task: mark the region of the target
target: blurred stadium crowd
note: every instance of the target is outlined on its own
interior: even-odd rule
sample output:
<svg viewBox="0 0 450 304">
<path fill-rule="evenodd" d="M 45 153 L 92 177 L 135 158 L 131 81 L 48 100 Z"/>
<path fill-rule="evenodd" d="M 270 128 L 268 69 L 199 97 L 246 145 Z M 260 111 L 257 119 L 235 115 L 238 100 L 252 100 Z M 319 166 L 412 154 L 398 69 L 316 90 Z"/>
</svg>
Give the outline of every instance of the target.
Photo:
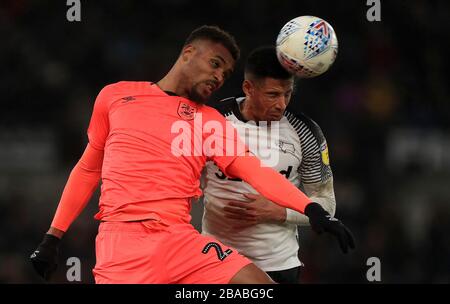
<svg viewBox="0 0 450 304">
<path fill-rule="evenodd" d="M 68 22 L 66 1 L 6 0 L 0 2 L 0 89 L 1 93 L 0 132 L 0 283 L 26 283 L 41 282 L 30 266 L 28 258 L 49 226 L 67 177 L 80 156 L 87 141 L 86 131 L 95 97 L 103 85 L 122 80 L 159 80 L 173 63 L 188 33 L 201 24 L 216 24 L 234 34 L 242 50 L 242 57 L 233 76 L 215 98 L 239 94 L 243 64 L 248 53 L 257 46 L 274 43 L 278 31 L 288 20 L 301 15 L 316 15 L 330 22 L 336 31 L 340 46 L 337 59 L 331 70 L 318 78 L 299 81 L 291 106 L 311 117 L 320 125 L 328 141 L 337 199 L 337 215 L 354 231 L 357 241 L 357 251 L 343 256 L 332 238 L 315 236 L 308 228 L 300 231 L 300 256 L 306 266 L 301 279 L 302 283 L 366 283 L 367 259 L 372 256 L 380 258 L 382 283 L 450 283 L 450 102 L 448 49 L 442 44 L 448 41 L 450 5 L 447 1 L 382 1 L 381 22 L 368 22 L 366 1 L 337 2 L 289 1 L 196 1 L 195 5 L 187 0 L 125 1 L 82 1 L 81 22 Z M 95 262 L 94 243 L 98 223 L 92 218 L 97 209 L 98 192 L 64 238 L 60 267 L 53 282 L 66 282 L 64 260 L 73 256 L 80 258 L 82 265 L 82 283 L 93 283 L 91 270 Z M 193 223 L 198 227 L 201 220 L 201 203 L 193 207 Z"/>
</svg>

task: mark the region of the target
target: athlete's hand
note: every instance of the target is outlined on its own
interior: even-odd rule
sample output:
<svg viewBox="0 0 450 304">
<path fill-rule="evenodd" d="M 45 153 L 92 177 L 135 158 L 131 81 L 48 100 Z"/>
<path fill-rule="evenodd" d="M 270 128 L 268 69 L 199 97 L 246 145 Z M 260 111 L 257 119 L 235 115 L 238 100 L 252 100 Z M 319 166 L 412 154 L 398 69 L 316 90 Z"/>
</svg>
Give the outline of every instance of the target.
<svg viewBox="0 0 450 304">
<path fill-rule="evenodd" d="M 225 217 L 236 221 L 236 225 L 232 226 L 236 228 L 246 228 L 260 223 L 269 222 L 276 222 L 283 223 L 286 219 L 286 211 L 284 207 L 279 206 L 262 196 L 250 193 L 244 193 L 243 195 L 251 201 L 246 202 L 240 201 L 230 201 L 223 209 Z"/>
<path fill-rule="evenodd" d="M 324 210 L 320 204 L 314 202 L 307 205 L 305 209 L 305 213 L 309 218 L 310 223 L 312 228 L 316 233 L 320 234 L 325 231 L 331 234 L 338 239 L 341 248 L 344 253 L 347 253 L 349 248 L 354 249 L 355 245 L 354 238 L 350 230 L 339 220 L 331 216 L 328 212 Z"/>
<path fill-rule="evenodd" d="M 58 255 L 60 239 L 57 237 L 50 234 L 45 234 L 43 240 L 36 249 L 30 257 L 31 262 L 34 268 L 40 276 L 46 280 L 49 280 L 54 271 L 56 270 L 57 266 Z"/>
</svg>

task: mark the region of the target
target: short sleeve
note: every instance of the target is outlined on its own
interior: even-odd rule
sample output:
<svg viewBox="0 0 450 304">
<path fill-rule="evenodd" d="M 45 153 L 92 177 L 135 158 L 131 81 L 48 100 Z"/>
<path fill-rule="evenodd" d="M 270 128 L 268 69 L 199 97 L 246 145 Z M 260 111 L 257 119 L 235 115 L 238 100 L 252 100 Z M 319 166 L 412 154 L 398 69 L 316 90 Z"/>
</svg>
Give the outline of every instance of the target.
<svg viewBox="0 0 450 304">
<path fill-rule="evenodd" d="M 104 150 L 105 143 L 107 138 L 109 134 L 109 119 L 108 115 L 109 111 L 109 105 L 111 102 L 111 86 L 106 86 L 101 90 L 96 99 L 95 102 L 87 133 L 90 145 L 94 148 L 98 150 Z"/>
<path fill-rule="evenodd" d="M 299 171 L 301 178 L 302 184 L 326 183 L 332 176 L 332 172 L 329 159 L 327 142 L 319 126 L 315 122 L 311 121 L 309 125 L 309 130 L 305 130 L 301 135 L 302 141 L 302 160 L 300 168 L 299 166 Z"/>
</svg>

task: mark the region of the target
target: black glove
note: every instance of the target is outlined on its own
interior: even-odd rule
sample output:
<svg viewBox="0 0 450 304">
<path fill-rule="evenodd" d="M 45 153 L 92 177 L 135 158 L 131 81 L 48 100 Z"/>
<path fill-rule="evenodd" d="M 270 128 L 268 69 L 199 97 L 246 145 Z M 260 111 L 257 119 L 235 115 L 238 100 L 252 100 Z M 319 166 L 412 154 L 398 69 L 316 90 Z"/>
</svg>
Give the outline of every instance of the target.
<svg viewBox="0 0 450 304">
<path fill-rule="evenodd" d="M 339 220 L 331 216 L 328 212 L 324 210 L 320 204 L 314 202 L 307 205 L 305 209 L 305 215 L 309 216 L 309 221 L 313 230 L 320 235 L 323 231 L 330 233 L 338 239 L 341 248 L 344 253 L 348 253 L 348 248 L 354 249 L 355 245 L 354 238 L 350 230 Z"/>
<path fill-rule="evenodd" d="M 51 276 L 57 267 L 58 253 L 58 247 L 61 240 L 55 236 L 49 234 L 45 234 L 44 238 L 37 248 L 30 257 L 30 259 L 34 267 L 38 274 L 46 280 L 49 280 Z"/>
</svg>

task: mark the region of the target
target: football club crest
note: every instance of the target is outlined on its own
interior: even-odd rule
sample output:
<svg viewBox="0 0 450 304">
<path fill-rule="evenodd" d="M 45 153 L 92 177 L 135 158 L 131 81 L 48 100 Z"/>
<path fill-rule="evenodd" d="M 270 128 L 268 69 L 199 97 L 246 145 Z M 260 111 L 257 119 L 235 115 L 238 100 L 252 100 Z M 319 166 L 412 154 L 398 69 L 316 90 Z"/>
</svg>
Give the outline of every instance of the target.
<svg viewBox="0 0 450 304">
<path fill-rule="evenodd" d="M 322 144 L 320 149 L 321 151 L 322 161 L 324 165 L 328 166 L 330 165 L 328 149 L 326 142 Z"/>
<path fill-rule="evenodd" d="M 294 155 L 295 151 L 295 148 L 293 144 L 285 142 L 279 141 L 278 145 L 279 145 L 280 150 L 285 153 L 289 153 Z"/>
<path fill-rule="evenodd" d="M 180 101 L 177 113 L 178 113 L 179 116 L 185 120 L 190 120 L 194 119 L 197 108 L 190 105 L 182 101 Z"/>
</svg>

